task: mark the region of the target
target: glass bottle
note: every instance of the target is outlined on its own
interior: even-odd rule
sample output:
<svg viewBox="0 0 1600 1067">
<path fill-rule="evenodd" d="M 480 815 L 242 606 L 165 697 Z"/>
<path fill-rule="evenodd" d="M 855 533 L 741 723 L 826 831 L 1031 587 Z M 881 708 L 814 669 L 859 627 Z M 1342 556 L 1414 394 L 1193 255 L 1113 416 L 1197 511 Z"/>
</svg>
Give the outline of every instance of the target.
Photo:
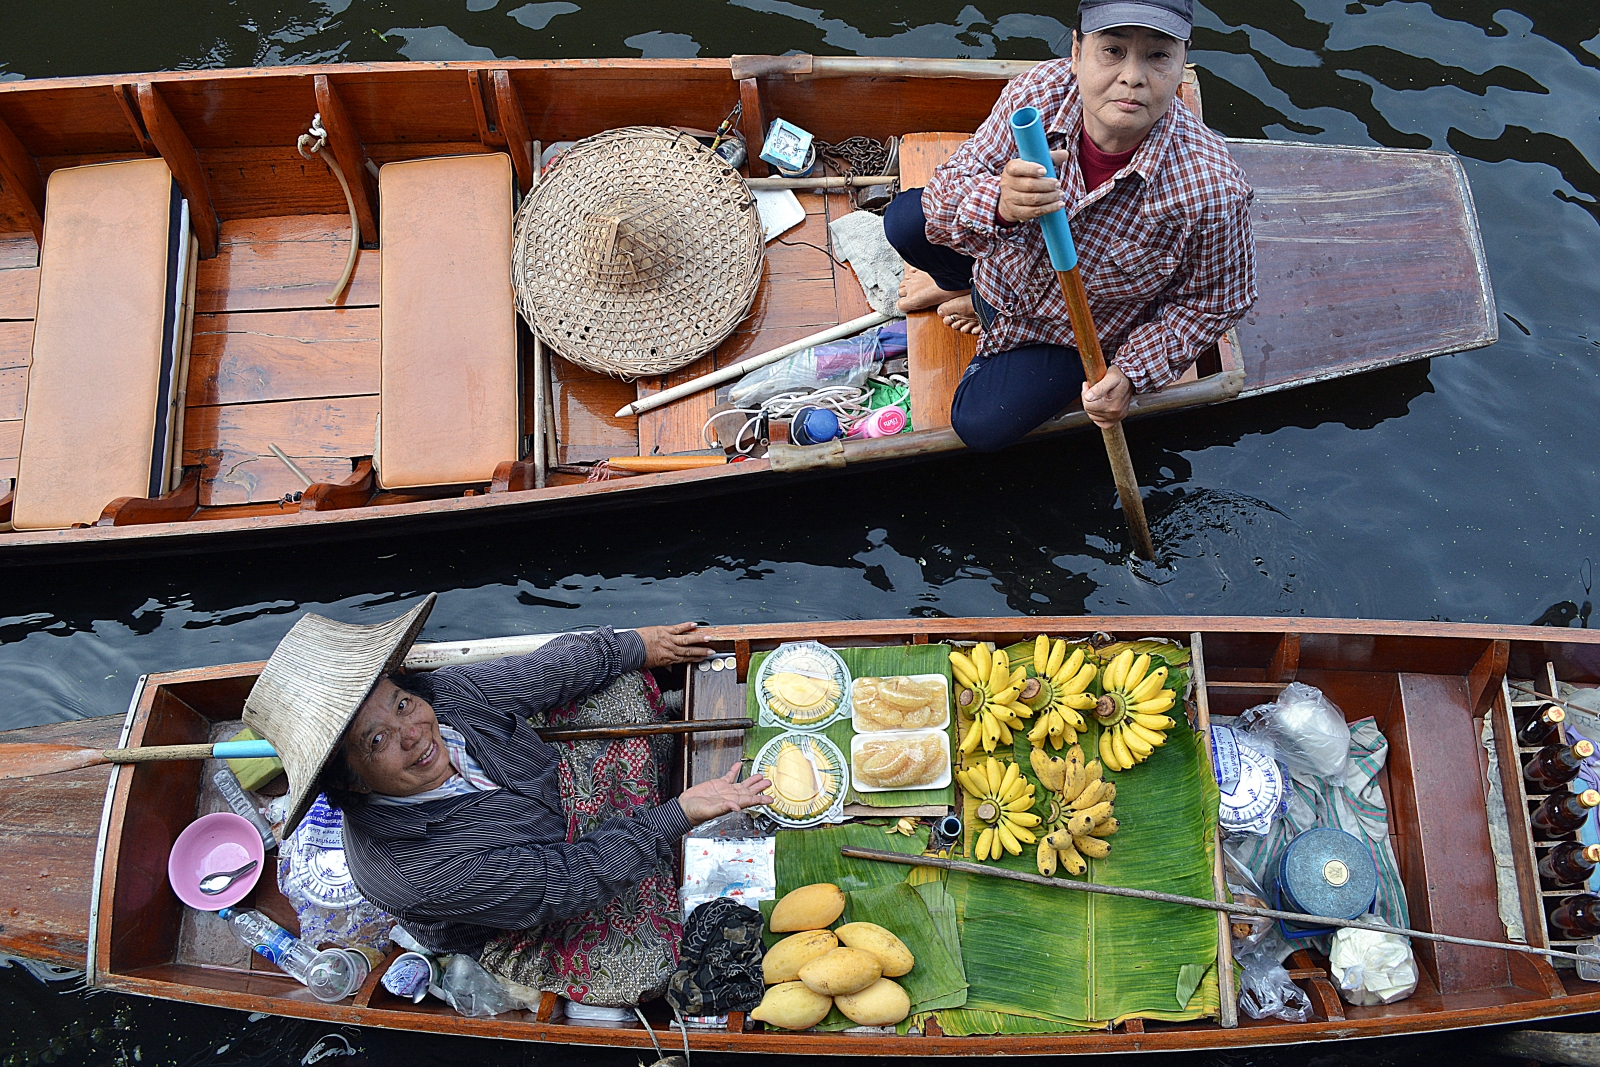
<svg viewBox="0 0 1600 1067">
<path fill-rule="evenodd" d="M 1550 915 L 1550 925 L 1553 931 L 1566 940 L 1585 940 L 1600 933 L 1600 897 L 1585 893 L 1567 897 Z"/>
<path fill-rule="evenodd" d="M 1551 793 L 1576 777 L 1584 762 L 1594 754 L 1594 745 L 1587 740 L 1581 740 L 1571 746 L 1563 746 L 1557 744 L 1547 745 L 1538 752 L 1524 768 L 1525 778 L 1537 793 Z"/>
<path fill-rule="evenodd" d="M 1541 878 L 1549 888 L 1563 888 L 1581 885 L 1588 881 L 1600 859 L 1600 844 L 1585 845 L 1579 842 L 1563 842 L 1550 850 L 1540 862 L 1538 868 Z"/>
<path fill-rule="evenodd" d="M 1530 717 L 1518 732 L 1517 737 L 1519 744 L 1526 747 L 1538 747 L 1557 742 L 1559 738 L 1558 725 L 1564 721 L 1564 711 L 1558 706 L 1551 704 L 1545 706 L 1537 715 Z"/>
<path fill-rule="evenodd" d="M 1600 791 L 1589 789 L 1581 793 L 1561 792 L 1555 793 L 1546 798 L 1531 816 L 1531 823 L 1538 836 L 1545 839 L 1559 838 L 1575 831 L 1588 819 L 1591 810 L 1600 806 Z"/>
<path fill-rule="evenodd" d="M 319 951 L 292 935 L 259 911 L 224 908 L 217 914 L 228 922 L 236 935 L 256 952 L 308 987 L 317 1000 L 335 1002 L 356 992 L 369 972 L 368 960 L 360 952 L 337 948 Z"/>
</svg>

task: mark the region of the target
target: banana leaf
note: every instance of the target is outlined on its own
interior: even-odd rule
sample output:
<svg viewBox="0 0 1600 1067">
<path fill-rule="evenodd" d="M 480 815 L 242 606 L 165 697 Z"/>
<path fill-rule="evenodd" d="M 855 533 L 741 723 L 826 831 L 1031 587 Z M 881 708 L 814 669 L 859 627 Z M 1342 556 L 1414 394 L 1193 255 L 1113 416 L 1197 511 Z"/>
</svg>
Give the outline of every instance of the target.
<svg viewBox="0 0 1600 1067">
<path fill-rule="evenodd" d="M 939 674 L 945 677 L 948 692 L 951 688 L 949 646 L 929 644 L 874 647 L 849 647 L 836 649 L 848 667 L 852 678 L 921 674 Z M 901 808 L 928 805 L 948 805 L 954 802 L 954 784 L 939 789 L 905 790 L 881 792 L 857 792 L 853 787 L 847 792 L 845 803 L 881 808 Z M 835 743 L 848 760 L 854 729 L 847 715 L 819 731 Z M 784 732 L 783 728 L 757 727 L 746 732 L 744 756 L 751 759 L 768 740 Z M 751 684 L 746 685 L 748 716 L 759 722 L 759 704 L 754 680 L 767 653 L 752 656 L 749 674 Z M 955 750 L 953 714 L 951 752 Z"/>
<path fill-rule="evenodd" d="M 952 875 L 946 883 L 960 910 L 962 955 L 970 987 L 965 1012 L 939 1018 L 947 1033 L 980 1031 L 973 1027 L 1005 1026 L 988 1032 L 1016 1032 L 1029 1024 L 1012 1018 L 997 1021 L 981 1013 L 1098 1028 L 1127 1017 L 1184 1020 L 1215 1014 L 1219 1004 L 1214 970 L 1217 923 L 1212 913 L 1182 906 L 1061 891 L 967 875 Z M 1147 761 L 1125 772 L 1105 774 L 1119 785 L 1115 808 L 1121 827 L 1107 859 L 1090 859 L 1085 881 L 1209 897 L 1218 791 L 1201 738 L 1180 722 Z M 1036 786 L 1036 814 L 1048 816 L 1046 794 L 1031 771 L 1027 735 L 1019 732 L 1010 751 L 996 754 L 1018 760 L 1024 776 Z M 1035 871 L 1034 849 L 1026 847 L 1020 856 L 1004 856 L 994 864 L 1014 870 Z M 1098 728 L 1093 723 L 1081 742 L 1092 759 Z"/>
</svg>

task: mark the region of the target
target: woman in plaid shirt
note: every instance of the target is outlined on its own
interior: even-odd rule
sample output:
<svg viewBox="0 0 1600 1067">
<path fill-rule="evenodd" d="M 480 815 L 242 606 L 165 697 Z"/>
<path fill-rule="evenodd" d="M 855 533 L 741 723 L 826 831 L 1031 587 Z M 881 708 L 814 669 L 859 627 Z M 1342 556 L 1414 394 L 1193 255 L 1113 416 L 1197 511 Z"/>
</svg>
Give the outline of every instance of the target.
<svg viewBox="0 0 1600 1067">
<path fill-rule="evenodd" d="M 1013 80 L 984 124 L 936 173 L 925 189 L 904 192 L 884 215 L 888 237 L 909 265 L 899 307 L 906 312 L 936 307 L 951 327 L 980 335 L 978 355 L 967 368 L 952 401 L 951 425 L 969 447 L 986 452 L 1014 443 L 1079 397 L 1092 420 L 1103 427 L 1121 421 L 1133 393 L 1156 390 L 1178 379 L 1204 349 L 1242 318 L 1256 298 L 1250 188 L 1222 139 L 1174 101 L 1181 84 L 1192 24 L 1192 0 L 1081 0 L 1071 59 L 1048 62 Z M 1036 218 L 1060 209 L 1069 213 L 1093 314 L 1110 367 L 1102 382 L 1088 388 L 1064 304 Z M 1035 106 L 1043 115 L 1058 175 L 1017 158 L 1008 118 L 1022 106 Z"/>
</svg>

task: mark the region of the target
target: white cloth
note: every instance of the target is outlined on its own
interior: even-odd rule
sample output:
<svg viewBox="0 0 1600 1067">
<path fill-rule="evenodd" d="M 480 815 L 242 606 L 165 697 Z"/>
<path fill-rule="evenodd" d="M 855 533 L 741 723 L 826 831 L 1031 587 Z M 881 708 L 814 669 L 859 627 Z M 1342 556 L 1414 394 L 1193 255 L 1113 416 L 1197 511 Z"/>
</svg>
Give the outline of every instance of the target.
<svg viewBox="0 0 1600 1067">
<path fill-rule="evenodd" d="M 877 312 L 895 317 L 905 317 L 898 309 L 899 288 L 904 276 L 905 263 L 887 240 L 882 217 L 866 211 L 858 210 L 845 215 L 829 224 L 829 229 L 833 245 L 839 256 L 849 262 L 872 308 Z"/>
</svg>

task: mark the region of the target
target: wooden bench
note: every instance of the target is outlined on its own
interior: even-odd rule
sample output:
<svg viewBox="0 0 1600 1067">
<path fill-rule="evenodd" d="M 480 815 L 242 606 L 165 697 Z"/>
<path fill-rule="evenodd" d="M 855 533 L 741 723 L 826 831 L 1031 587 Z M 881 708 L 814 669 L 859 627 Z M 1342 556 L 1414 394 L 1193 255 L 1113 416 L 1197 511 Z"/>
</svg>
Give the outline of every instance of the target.
<svg viewBox="0 0 1600 1067">
<path fill-rule="evenodd" d="M 499 152 L 391 163 L 379 170 L 380 241 L 384 252 L 380 294 L 381 374 L 377 467 L 379 483 L 387 489 L 488 483 L 501 462 L 519 458 L 519 374 L 515 309 L 511 281 L 513 162 Z"/>
<path fill-rule="evenodd" d="M 114 500 L 160 498 L 173 479 L 174 442 L 181 438 L 182 388 L 194 287 L 194 240 L 186 225 L 187 211 L 167 164 L 158 158 L 57 169 L 47 183 L 39 283 L 12 518 L 17 529 L 57 529 L 96 523 Z"/>
</svg>

